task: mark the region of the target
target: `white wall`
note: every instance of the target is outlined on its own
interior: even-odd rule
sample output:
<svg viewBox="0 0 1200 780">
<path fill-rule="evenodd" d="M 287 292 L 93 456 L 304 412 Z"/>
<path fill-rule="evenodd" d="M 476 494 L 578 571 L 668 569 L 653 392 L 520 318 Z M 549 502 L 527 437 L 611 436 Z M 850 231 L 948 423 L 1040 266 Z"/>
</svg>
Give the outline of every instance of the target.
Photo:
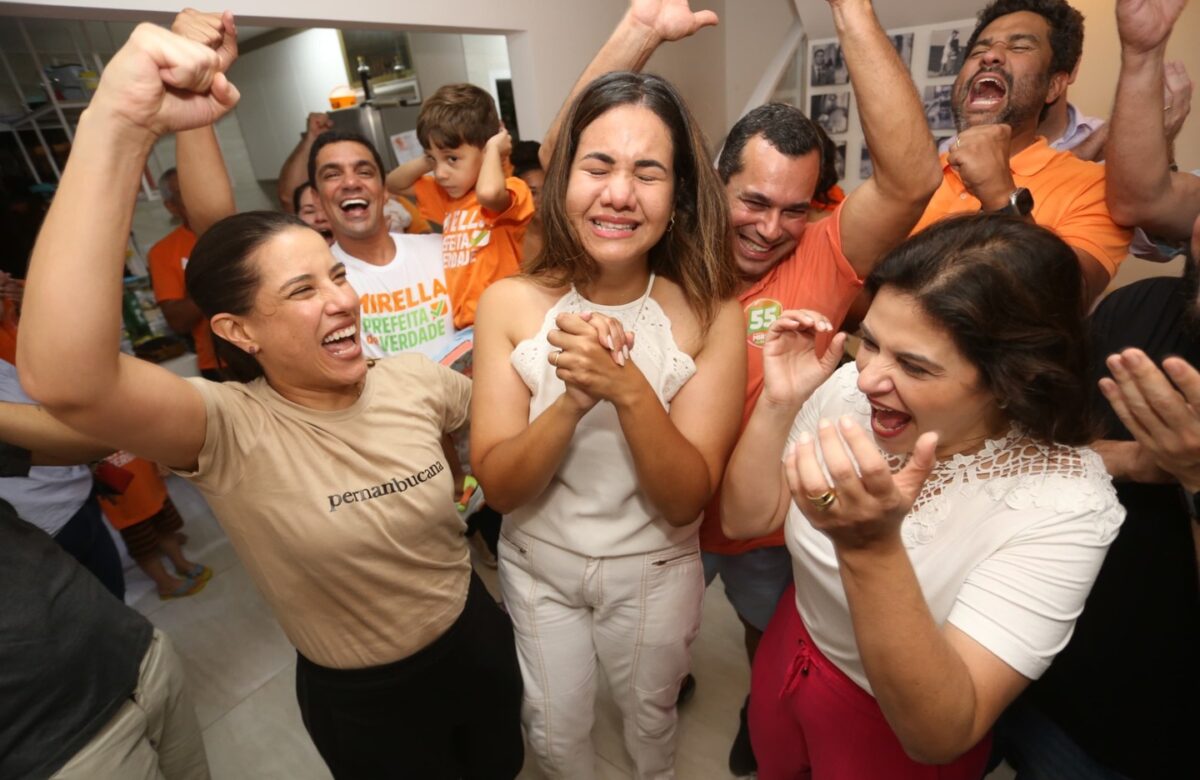
<svg viewBox="0 0 1200 780">
<path fill-rule="evenodd" d="M 495 89 L 495 79 L 506 77 L 502 74 L 511 75 L 506 37 L 497 35 L 462 35 L 461 40 L 466 73 L 465 81 L 476 85 L 488 91 L 492 96 L 493 100 L 498 102 L 499 97 Z"/>
<path fill-rule="evenodd" d="M 348 83 L 339 36 L 335 29 L 318 28 L 308 30 L 239 57 L 230 70 L 230 79 L 238 86 L 242 96 L 237 109 L 254 173 L 258 179 L 275 179 L 282 165 L 305 129 L 305 118 L 310 111 L 329 109 L 328 95 L 333 88 Z"/>
</svg>

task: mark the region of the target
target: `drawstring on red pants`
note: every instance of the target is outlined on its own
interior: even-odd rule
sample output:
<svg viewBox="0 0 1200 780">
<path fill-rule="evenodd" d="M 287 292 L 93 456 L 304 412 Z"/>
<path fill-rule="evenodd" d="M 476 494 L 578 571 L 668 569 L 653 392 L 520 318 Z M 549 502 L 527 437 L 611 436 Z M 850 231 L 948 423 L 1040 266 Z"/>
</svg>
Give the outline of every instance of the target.
<svg viewBox="0 0 1200 780">
<path fill-rule="evenodd" d="M 780 694 L 780 698 L 784 698 L 795 691 L 799 684 L 800 678 L 808 675 L 811 663 L 811 650 L 809 644 L 803 639 L 798 639 L 796 652 L 789 665 Z"/>
</svg>

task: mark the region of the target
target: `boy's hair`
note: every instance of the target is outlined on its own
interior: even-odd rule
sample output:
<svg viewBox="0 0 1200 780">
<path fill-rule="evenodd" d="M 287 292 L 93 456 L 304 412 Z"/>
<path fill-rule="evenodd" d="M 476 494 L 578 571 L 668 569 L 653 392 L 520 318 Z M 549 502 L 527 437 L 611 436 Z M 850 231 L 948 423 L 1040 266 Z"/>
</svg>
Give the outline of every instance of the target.
<svg viewBox="0 0 1200 780">
<path fill-rule="evenodd" d="M 424 102 L 418 117 L 416 130 L 419 142 L 427 150 L 434 146 L 445 148 L 455 148 L 465 143 L 482 149 L 490 138 L 500 131 L 500 121 L 495 104 L 490 94 L 475 85 L 463 83 L 443 86 Z"/>
</svg>

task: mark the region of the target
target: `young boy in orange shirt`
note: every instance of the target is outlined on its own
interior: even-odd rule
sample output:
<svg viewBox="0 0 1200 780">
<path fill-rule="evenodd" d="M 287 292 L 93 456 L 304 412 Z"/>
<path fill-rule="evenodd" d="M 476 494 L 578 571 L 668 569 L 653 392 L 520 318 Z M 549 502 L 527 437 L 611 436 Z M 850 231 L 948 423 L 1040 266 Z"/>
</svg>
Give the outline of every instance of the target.
<svg viewBox="0 0 1200 780">
<path fill-rule="evenodd" d="M 478 299 L 490 283 L 519 272 L 524 234 L 534 212 L 531 192 L 523 180 L 507 175 L 506 164 L 513 144 L 510 136 L 501 124 L 493 100 L 487 92 L 471 84 L 445 85 L 424 102 L 417 121 L 417 138 L 425 150 L 425 156 L 403 164 L 387 175 L 387 188 L 392 194 L 416 196 L 422 216 L 441 226 L 446 281 L 454 313 L 454 327 L 459 330 L 473 325 Z"/>
</svg>

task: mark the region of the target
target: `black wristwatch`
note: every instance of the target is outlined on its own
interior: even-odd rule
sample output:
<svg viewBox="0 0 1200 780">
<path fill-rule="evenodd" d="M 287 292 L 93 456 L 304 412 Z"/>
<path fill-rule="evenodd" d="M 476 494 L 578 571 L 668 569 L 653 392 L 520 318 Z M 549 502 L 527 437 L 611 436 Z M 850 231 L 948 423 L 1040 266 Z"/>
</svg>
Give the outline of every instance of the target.
<svg viewBox="0 0 1200 780">
<path fill-rule="evenodd" d="M 1001 214 L 1006 214 L 1023 218 L 1031 215 L 1034 205 L 1034 200 L 1032 194 L 1027 188 L 1022 187 L 1018 187 L 1010 194 L 1008 204 L 1002 208 L 990 213 Z"/>
</svg>

